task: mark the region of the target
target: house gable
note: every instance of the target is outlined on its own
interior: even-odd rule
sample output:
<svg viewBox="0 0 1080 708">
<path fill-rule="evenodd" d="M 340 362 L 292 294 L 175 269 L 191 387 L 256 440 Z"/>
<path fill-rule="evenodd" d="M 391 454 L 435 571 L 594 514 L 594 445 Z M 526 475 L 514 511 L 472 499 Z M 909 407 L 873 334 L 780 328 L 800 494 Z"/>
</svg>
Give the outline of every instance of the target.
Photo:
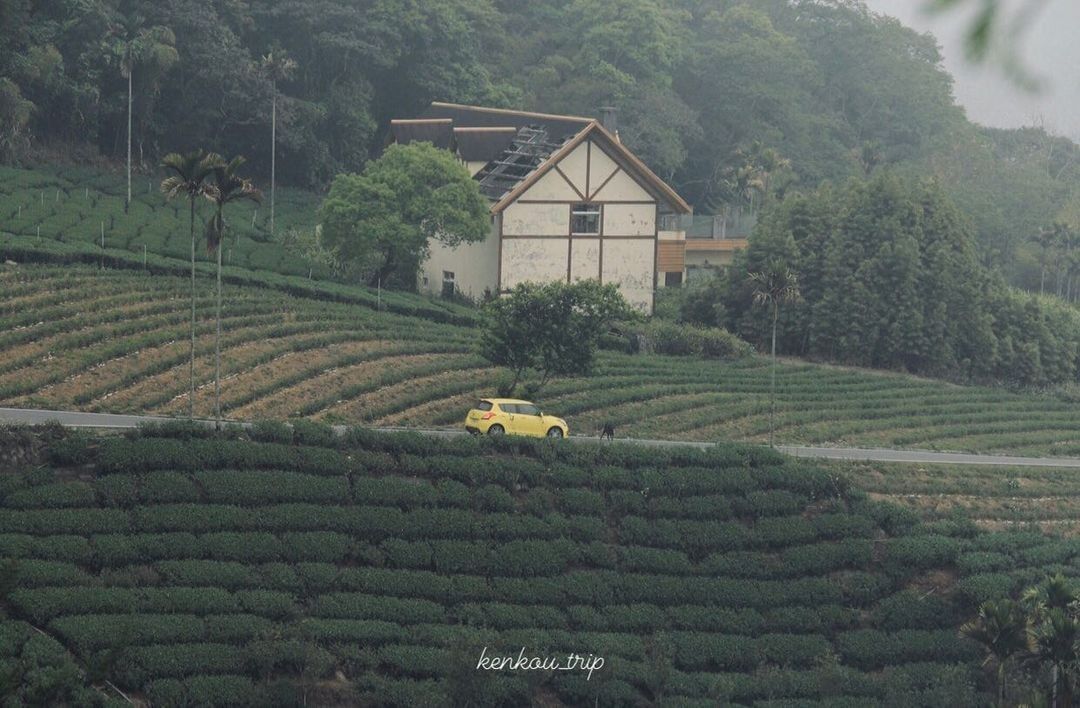
<svg viewBox="0 0 1080 708">
<path fill-rule="evenodd" d="M 582 201 L 603 200 L 602 191 L 609 195 L 626 190 L 639 201 L 659 201 L 680 214 L 692 212 L 688 204 L 597 122 L 591 122 L 491 207 L 492 213 L 499 213 L 519 199 L 542 199 L 530 193 L 533 187 L 553 171 L 560 174 L 586 198 Z M 580 182 L 580 153 L 584 148 L 586 163 L 584 186 Z M 564 171 L 561 164 L 571 156 L 573 157 Z M 606 186 L 616 179 L 618 183 L 608 191 Z"/>
</svg>

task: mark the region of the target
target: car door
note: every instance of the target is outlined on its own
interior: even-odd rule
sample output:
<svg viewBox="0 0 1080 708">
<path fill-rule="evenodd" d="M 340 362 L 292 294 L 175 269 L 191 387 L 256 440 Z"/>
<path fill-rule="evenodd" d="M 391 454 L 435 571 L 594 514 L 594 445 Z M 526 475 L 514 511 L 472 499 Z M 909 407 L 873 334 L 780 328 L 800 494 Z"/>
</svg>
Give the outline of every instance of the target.
<svg viewBox="0 0 1080 708">
<path fill-rule="evenodd" d="M 517 427 L 521 434 L 536 436 L 541 436 L 545 434 L 539 408 L 532 404 L 518 404 L 517 409 L 516 421 Z"/>
<path fill-rule="evenodd" d="M 520 434 L 519 425 L 520 416 L 517 415 L 517 404 L 501 403 L 499 407 L 502 413 L 498 422 L 504 426 L 506 434 Z"/>
</svg>

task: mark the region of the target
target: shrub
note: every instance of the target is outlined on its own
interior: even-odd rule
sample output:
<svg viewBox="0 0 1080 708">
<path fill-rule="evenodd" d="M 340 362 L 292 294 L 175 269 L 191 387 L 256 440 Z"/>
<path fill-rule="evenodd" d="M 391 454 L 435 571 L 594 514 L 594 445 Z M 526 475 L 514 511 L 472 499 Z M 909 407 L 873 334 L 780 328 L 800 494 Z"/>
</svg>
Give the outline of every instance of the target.
<svg viewBox="0 0 1080 708">
<path fill-rule="evenodd" d="M 252 614 L 214 614 L 203 617 L 203 623 L 206 641 L 217 642 L 228 644 L 240 644 L 269 634 L 274 629 L 274 623 L 269 619 Z"/>
<path fill-rule="evenodd" d="M 486 512 L 499 512 L 514 511 L 516 507 L 515 503 L 509 492 L 503 487 L 492 484 L 486 484 L 475 490 L 474 497 L 477 509 Z"/>
<path fill-rule="evenodd" d="M 283 444 L 289 444 L 293 442 L 293 429 L 287 424 L 281 421 L 265 420 L 254 422 L 248 433 L 252 439 L 261 442 L 267 442 Z"/>
<path fill-rule="evenodd" d="M 265 590 L 248 590 L 236 592 L 234 596 L 240 607 L 245 611 L 257 615 L 277 619 L 286 619 L 294 617 L 298 612 L 293 596 L 287 593 Z"/>
<path fill-rule="evenodd" d="M 404 541 L 399 539 L 388 539 L 380 545 L 388 563 L 395 568 L 422 569 L 428 569 L 432 567 L 432 550 L 429 543 Z"/>
<path fill-rule="evenodd" d="M 53 619 L 48 626 L 84 656 L 94 651 L 111 647 L 145 644 L 167 644 L 201 641 L 204 637 L 205 629 L 203 621 L 197 617 L 189 615 L 106 614 L 89 615 L 70 615 Z"/>
<path fill-rule="evenodd" d="M 957 539 L 945 536 L 927 535 L 916 535 L 892 539 L 888 543 L 885 564 L 890 571 L 902 575 L 927 569 L 949 566 L 954 564 L 961 548 L 961 542 Z"/>
<path fill-rule="evenodd" d="M 907 629 L 935 629 L 943 626 L 958 625 L 960 618 L 957 609 L 953 603 L 940 597 L 910 590 L 905 590 L 881 600 L 873 610 L 873 620 L 876 627 L 881 630 L 892 631 Z"/>
<path fill-rule="evenodd" d="M 358 593 L 331 593 L 317 597 L 312 604 L 311 614 L 317 617 L 347 619 L 375 619 L 396 622 L 403 625 L 421 623 L 445 623 L 445 611 L 442 605 L 422 599 L 404 599 Z"/>
<path fill-rule="evenodd" d="M 734 359 L 749 356 L 752 352 L 752 346 L 722 328 L 708 327 L 677 323 L 666 320 L 652 319 L 648 323 L 636 326 L 626 331 L 627 351 L 632 354 L 641 351 L 650 351 L 660 354 L 680 356 L 698 356 L 710 359 Z"/>
<path fill-rule="evenodd" d="M 353 498 L 357 503 L 393 506 L 398 506 L 404 509 L 432 506 L 439 500 L 439 493 L 431 484 L 422 481 L 418 483 L 403 479 L 390 477 L 380 478 L 358 478 L 353 481 Z"/>
<path fill-rule="evenodd" d="M 94 506 L 96 501 L 93 487 L 88 483 L 80 481 L 47 484 L 14 491 L 3 500 L 4 506 L 11 508 L 32 509 L 44 508 L 87 507 Z"/>
<path fill-rule="evenodd" d="M 216 560 L 229 560 L 257 562 L 280 560 L 282 552 L 281 543 L 274 534 L 263 532 L 215 532 L 201 535 L 191 553 L 195 555 L 207 557 Z"/>
<path fill-rule="evenodd" d="M 200 502 L 200 491 L 186 474 L 168 471 L 152 472 L 142 475 L 139 481 L 139 497 L 141 501 L 151 504 L 162 504 L 180 502 Z"/>
<path fill-rule="evenodd" d="M 113 474 L 100 477 L 94 482 L 100 503 L 105 506 L 129 508 L 135 504 L 138 498 L 136 481 L 132 476 L 121 474 Z"/>
<path fill-rule="evenodd" d="M 977 646 L 972 642 L 962 639 L 955 630 L 903 630 L 891 633 L 887 633 L 876 630 L 857 630 L 838 634 L 834 641 L 834 646 L 845 662 L 865 670 L 875 669 L 886 665 L 917 661 L 952 662 L 973 660 L 978 654 Z"/>
<path fill-rule="evenodd" d="M 0 532 L 27 533 L 38 535 L 67 534 L 85 536 L 97 533 L 107 533 L 126 532 L 130 526 L 127 513 L 118 509 L 105 509 L 81 508 L 79 509 L 42 509 L 30 511 L 13 511 L 0 513 Z"/>
<path fill-rule="evenodd" d="M 494 548 L 492 556 L 492 569 L 495 574 L 520 577 L 549 576 L 561 573 L 575 558 L 577 554 L 576 544 L 560 539 L 551 541 L 512 541 Z"/>
<path fill-rule="evenodd" d="M 430 545 L 432 550 L 432 559 L 435 570 L 441 573 L 461 573 L 486 574 L 491 570 L 493 560 L 490 546 L 486 543 L 461 541 L 432 541 Z"/>
<path fill-rule="evenodd" d="M 280 542 L 281 553 L 284 560 L 295 562 L 307 561 L 314 562 L 343 563 L 349 555 L 352 545 L 352 539 L 344 534 L 333 532 L 319 531 L 321 532 L 308 532 L 286 533 L 281 535 Z"/>
<path fill-rule="evenodd" d="M 100 567 L 113 567 L 141 563 L 150 563 L 161 560 L 187 558 L 199 542 L 195 535 L 187 533 L 168 533 L 166 534 L 109 534 L 92 536 L 91 542 L 94 552 L 95 566 Z"/>
<path fill-rule="evenodd" d="M 154 678 L 175 678 L 207 673 L 228 672 L 236 673 L 243 670 L 242 658 L 232 645 L 202 643 L 177 645 L 157 645 L 131 648 L 125 651 L 123 659 L 119 662 L 117 672 L 126 685 L 139 686 Z"/>
<path fill-rule="evenodd" d="M 292 429 L 292 441 L 298 445 L 333 448 L 338 445 L 339 439 L 333 428 L 326 424 L 298 418 L 290 421 Z"/>
<path fill-rule="evenodd" d="M 261 585 L 261 578 L 252 567 L 237 562 L 225 561 L 184 559 L 159 561 L 153 566 L 167 584 L 185 586 L 215 586 L 230 590 L 254 587 Z"/>
</svg>

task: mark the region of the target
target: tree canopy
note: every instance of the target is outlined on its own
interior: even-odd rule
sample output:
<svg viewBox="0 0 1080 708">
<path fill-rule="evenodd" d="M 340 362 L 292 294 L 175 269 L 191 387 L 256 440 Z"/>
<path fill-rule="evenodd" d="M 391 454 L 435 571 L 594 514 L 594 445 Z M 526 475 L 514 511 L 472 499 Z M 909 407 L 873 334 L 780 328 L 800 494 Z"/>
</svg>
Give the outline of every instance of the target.
<svg viewBox="0 0 1080 708">
<path fill-rule="evenodd" d="M 983 266 L 977 256 L 972 222 L 948 197 L 935 180 L 913 178 L 885 171 L 865 182 L 853 180 L 838 188 L 826 187 L 811 194 L 789 197 L 760 221 L 746 253 L 740 256 L 727 279 L 690 291 L 682 312 L 687 321 L 725 326 L 762 345 L 768 341 L 768 328 L 753 307 L 753 288 L 744 275 L 783 263 L 798 274 L 803 300 L 780 311 L 779 323 L 780 348 L 787 353 L 855 365 L 894 369 L 964 380 L 1003 381 L 1033 386 L 1075 380 L 1080 372 L 1080 313 L 1062 302 L 1023 293 L 1006 285 L 1000 274 Z"/>
<path fill-rule="evenodd" d="M 343 174 L 336 177 L 320 212 L 324 242 L 353 271 L 371 283 L 410 289 L 415 287 L 418 268 L 429 250 L 429 238 L 450 246 L 466 242 L 483 240 L 491 230 L 488 204 L 467 171 L 450 152 L 436 148 L 429 143 L 415 143 L 407 145 L 391 145 L 381 157 L 371 161 L 360 174 Z"/>
<path fill-rule="evenodd" d="M 616 320 L 632 321 L 639 317 L 623 298 L 613 283 L 602 285 L 593 279 L 571 283 L 557 281 L 544 284 L 520 283 L 507 295 L 489 302 L 485 307 L 480 353 L 491 363 L 508 369 L 513 379 L 500 391 L 504 395 L 512 395 L 518 384 L 533 369 L 541 377 L 530 384 L 530 393 L 534 393 L 546 384 L 553 375 L 585 375 L 590 373 L 600 338 Z"/>
<path fill-rule="evenodd" d="M 506 0 L 451 0 L 423 3 L 406 0 L 253 0 L 241 3 L 52 0 L 46 3 L 0 0 L 0 159 L 31 155 L 40 147 L 81 145 L 118 158 L 125 152 L 127 88 L 112 50 L 122 18 L 135 18 L 157 38 L 134 73 L 134 152 L 142 164 L 152 164 L 167 152 L 203 147 L 222 154 L 246 154 L 253 179 L 265 183 L 270 170 L 271 92 L 277 80 L 277 176 L 282 183 L 325 189 L 339 172 L 358 172 L 383 149 L 389 118 L 416 116 L 432 99 L 594 116 L 600 105 L 619 106 L 622 140 L 704 214 L 735 204 L 758 207 L 770 199 L 890 167 L 938 177 L 948 195 L 975 220 L 978 258 L 1028 288 L 1039 286 L 1038 253 L 1027 240 L 1051 222 L 1080 189 L 1078 146 L 1037 129 L 994 131 L 972 125 L 957 104 L 935 40 L 868 10 L 861 0 L 539 0 L 525 4 Z M 297 70 L 276 77 L 259 68 L 262 57 L 283 54 L 295 59 Z M 763 154 L 786 166 L 775 178 L 760 180 Z"/>
</svg>

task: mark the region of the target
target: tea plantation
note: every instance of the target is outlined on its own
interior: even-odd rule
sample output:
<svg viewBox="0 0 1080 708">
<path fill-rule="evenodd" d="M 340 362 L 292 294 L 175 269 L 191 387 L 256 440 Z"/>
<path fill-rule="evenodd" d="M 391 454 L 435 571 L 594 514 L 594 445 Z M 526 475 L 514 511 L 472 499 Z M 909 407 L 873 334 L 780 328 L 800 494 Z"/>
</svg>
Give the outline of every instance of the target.
<svg viewBox="0 0 1080 708">
<path fill-rule="evenodd" d="M 0 597 L 6 617 L 0 625 L 0 675 L 36 676 L 16 683 L 21 700 L 105 702 L 123 693 L 161 705 L 283 705 L 308 704 L 455 705 L 470 697 L 482 704 L 717 705 L 983 705 L 994 681 L 981 670 L 982 651 L 956 631 L 979 600 L 1059 569 L 1076 576 L 1077 544 L 1035 534 L 978 532 L 966 522 L 920 523 L 913 514 L 850 489 L 845 477 L 753 447 L 723 446 L 709 451 L 649 450 L 623 445 L 562 445 L 513 439 L 447 440 L 353 429 L 341 438 L 317 424 L 272 424 L 222 434 L 177 425 L 145 428 L 128 436 L 92 437 L 49 428 L 1 430 L 7 463 L 0 476 Z M 590 680 L 583 671 L 475 671 L 483 648 L 489 654 L 563 657 L 572 652 L 605 658 Z"/>
<path fill-rule="evenodd" d="M 122 172 L 83 167 L 54 165 L 31 170 L 0 165 L 0 236 L 23 238 L 42 245 L 73 245 L 100 250 L 103 235 L 105 248 L 127 252 L 141 260 L 144 250 L 150 255 L 190 259 L 189 205 L 183 201 L 167 202 L 158 187 L 164 174 L 133 175 L 132 205 L 125 215 L 126 180 Z M 269 239 L 269 205 L 257 206 L 232 204 L 224 211 L 230 229 L 222 256 L 226 265 L 306 276 L 319 271 Z M 279 188 L 276 193 L 275 230 L 277 237 L 292 229 L 314 230 L 319 199 L 316 194 L 289 188 Z M 210 208 L 200 203 L 195 232 L 199 238 Z M 197 248 L 197 259 L 210 261 L 204 247 Z"/>
<path fill-rule="evenodd" d="M 223 352 L 223 410 L 234 419 L 306 417 L 351 424 L 457 425 L 475 397 L 494 394 L 499 374 L 475 354 L 477 312 L 437 299 L 316 281 L 301 277 L 226 268 Z M 97 262 L 98 254 L 62 244 L 43 249 L 0 239 L 0 258 L 14 258 L 21 265 L 0 267 L 0 405 L 116 412 L 182 413 L 187 409 L 188 285 L 182 260 L 158 258 L 143 272 L 140 258 L 110 250 L 105 270 L 79 261 Z M 964 387 L 902 375 L 782 361 L 777 378 L 777 438 L 778 442 L 1067 455 L 1080 454 L 1080 410 L 1067 398 L 978 387 Z M 593 377 L 553 381 L 538 397 L 544 407 L 567 418 L 574 433 L 595 434 L 601 421 L 614 421 L 618 435 L 669 439 L 765 441 L 768 431 L 769 360 L 759 357 L 728 361 L 602 351 Z M 200 277 L 196 413 L 207 416 L 212 410 L 213 332 L 212 280 Z"/>
</svg>

